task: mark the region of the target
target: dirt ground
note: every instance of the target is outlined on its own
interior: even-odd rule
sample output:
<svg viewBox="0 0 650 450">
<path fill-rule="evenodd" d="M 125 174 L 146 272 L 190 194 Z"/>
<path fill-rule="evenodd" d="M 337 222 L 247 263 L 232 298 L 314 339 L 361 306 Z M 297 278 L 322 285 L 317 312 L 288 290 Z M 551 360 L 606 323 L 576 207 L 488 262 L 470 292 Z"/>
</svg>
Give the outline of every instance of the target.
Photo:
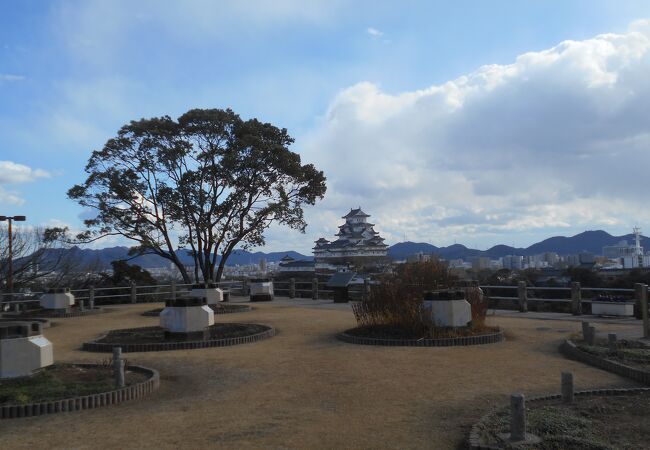
<svg viewBox="0 0 650 450">
<path fill-rule="evenodd" d="M 573 371 L 577 389 L 635 386 L 634 382 L 565 358 L 556 350 L 562 339 L 581 328 L 579 322 L 490 317 L 487 324 L 500 326 L 507 332 L 507 342 L 482 346 L 442 348 L 406 348 L 359 346 L 336 341 L 335 334 L 355 325 L 352 313 L 347 307 L 326 309 L 274 303 L 254 305 L 255 311 L 215 316 L 218 322 L 256 322 L 275 326 L 278 335 L 261 342 L 230 347 L 180 351 L 124 354 L 131 362 L 160 370 L 162 387 L 147 399 L 90 411 L 0 421 L 0 440 L 3 449 L 25 448 L 98 449 L 154 448 L 375 449 L 388 448 L 411 449 L 453 449 L 462 448 L 470 426 L 493 404 L 507 405 L 509 393 L 522 392 L 529 396 L 559 392 L 561 371 Z M 107 355 L 79 351 L 81 343 L 111 329 L 156 325 L 158 319 L 139 315 L 159 304 L 147 304 L 113 308 L 109 314 L 54 320 L 55 325 L 44 333 L 54 344 L 56 361 L 85 362 L 101 361 Z M 599 325 L 599 331 L 629 330 L 629 325 Z"/>
</svg>

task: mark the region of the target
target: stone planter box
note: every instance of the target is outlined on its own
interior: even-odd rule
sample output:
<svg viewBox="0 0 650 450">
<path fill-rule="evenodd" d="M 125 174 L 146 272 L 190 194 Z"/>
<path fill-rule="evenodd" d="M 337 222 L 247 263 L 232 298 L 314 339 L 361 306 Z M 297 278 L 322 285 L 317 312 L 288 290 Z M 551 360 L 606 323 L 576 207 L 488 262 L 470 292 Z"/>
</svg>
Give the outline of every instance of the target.
<svg viewBox="0 0 650 450">
<path fill-rule="evenodd" d="M 634 314 L 634 302 L 618 302 L 596 301 L 592 301 L 592 314 L 595 315 L 621 316 L 628 317 L 632 317 Z"/>
<path fill-rule="evenodd" d="M 274 290 L 273 281 L 266 279 L 252 279 L 250 285 L 250 301 L 272 301 L 274 298 Z"/>
<path fill-rule="evenodd" d="M 441 291 L 439 292 L 430 292 L 426 293 L 423 302 L 425 312 L 431 315 L 435 326 L 440 327 L 465 327 L 472 320 L 471 311 L 471 305 L 465 300 L 463 292 L 450 291 Z"/>
</svg>

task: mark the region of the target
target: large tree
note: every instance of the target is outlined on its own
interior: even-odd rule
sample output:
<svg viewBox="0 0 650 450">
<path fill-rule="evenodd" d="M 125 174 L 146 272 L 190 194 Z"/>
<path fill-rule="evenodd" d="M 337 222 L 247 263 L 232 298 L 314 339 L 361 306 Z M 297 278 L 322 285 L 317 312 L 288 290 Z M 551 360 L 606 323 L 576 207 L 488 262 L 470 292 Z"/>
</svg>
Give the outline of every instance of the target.
<svg viewBox="0 0 650 450">
<path fill-rule="evenodd" d="M 134 121 L 119 130 L 117 137 L 109 140 L 102 149 L 93 152 L 86 167 L 88 176 L 85 182 L 69 189 L 68 196 L 96 213 L 95 217 L 85 221 L 88 230 L 77 237 L 86 242 L 109 235 L 119 235 L 136 242 L 134 254 L 154 253 L 169 260 L 177 266 L 187 283 L 192 278 L 174 251 L 179 247 L 188 249 L 194 259 L 194 276 L 196 280 L 220 280 L 226 260 L 236 247 L 246 248 L 264 244 L 264 231 L 274 222 L 305 232 L 303 204 L 313 205 L 326 191 L 324 174 L 310 164 L 302 165 L 299 155 L 289 150 L 293 140 L 285 130 L 254 119 L 245 121 L 231 110 L 195 109 L 187 112 L 175 121 L 168 116 Z"/>
</svg>

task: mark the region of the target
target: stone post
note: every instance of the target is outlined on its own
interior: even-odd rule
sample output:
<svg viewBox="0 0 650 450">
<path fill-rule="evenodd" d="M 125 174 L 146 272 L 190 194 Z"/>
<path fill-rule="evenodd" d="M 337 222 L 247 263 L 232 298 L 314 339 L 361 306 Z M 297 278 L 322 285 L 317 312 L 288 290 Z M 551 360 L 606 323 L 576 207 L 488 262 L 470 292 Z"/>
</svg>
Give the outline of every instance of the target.
<svg viewBox="0 0 650 450">
<path fill-rule="evenodd" d="M 368 299 L 370 292 L 370 283 L 368 278 L 364 278 L 364 281 L 362 299 L 364 300 Z"/>
<path fill-rule="evenodd" d="M 130 291 L 130 297 L 131 303 L 136 303 L 137 301 L 137 287 L 135 283 L 131 282 Z"/>
<path fill-rule="evenodd" d="M 561 377 L 561 386 L 562 402 L 568 404 L 573 403 L 574 399 L 574 391 L 573 374 L 570 372 L 562 372 Z"/>
<path fill-rule="evenodd" d="M 318 278 L 314 277 L 312 281 L 312 298 L 313 300 L 317 300 L 319 297 L 319 293 Z"/>
<path fill-rule="evenodd" d="M 588 329 L 590 325 L 588 321 L 582 321 L 582 333 L 583 339 L 586 343 L 587 339 L 587 336 L 589 331 Z"/>
<path fill-rule="evenodd" d="M 176 300 L 176 284 L 175 280 L 172 280 L 170 286 L 170 295 L 172 300 Z"/>
<path fill-rule="evenodd" d="M 113 347 L 113 359 L 112 361 L 115 380 L 115 384 L 116 388 L 121 388 L 125 386 L 124 361 L 122 357 L 122 351 L 121 347 Z"/>
<path fill-rule="evenodd" d="M 582 298 L 581 293 L 581 286 L 579 282 L 571 282 L 571 310 L 573 315 L 582 315 L 582 306 L 581 302 Z"/>
<path fill-rule="evenodd" d="M 638 283 L 635 286 L 635 293 L 636 299 L 640 306 L 643 323 L 643 338 L 650 338 L 650 322 L 649 317 L 648 294 L 648 286 L 644 284 Z"/>
<path fill-rule="evenodd" d="M 610 354 L 615 354 L 617 351 L 617 334 L 613 333 L 609 333 L 608 336 L 608 350 Z"/>
<path fill-rule="evenodd" d="M 243 296 L 247 296 L 248 294 L 248 288 L 247 281 L 248 280 L 244 279 L 242 281 L 242 294 Z"/>
<path fill-rule="evenodd" d="M 587 340 L 587 345 L 592 346 L 594 345 L 595 341 L 596 330 L 594 326 L 589 326 L 588 328 L 588 332 L 586 340 Z"/>
<path fill-rule="evenodd" d="M 92 284 L 89 288 L 88 299 L 88 305 L 91 310 L 94 308 L 95 298 L 95 288 Z"/>
<path fill-rule="evenodd" d="M 510 433 L 510 441 L 517 442 L 526 440 L 526 420 L 525 397 L 523 394 L 513 394 L 511 397 L 511 410 Z"/>
<path fill-rule="evenodd" d="M 528 311 L 527 304 L 527 293 L 526 282 L 521 280 L 518 284 L 518 291 L 519 307 L 519 311 L 522 312 L 526 312 Z"/>
<path fill-rule="evenodd" d="M 296 294 L 295 289 L 295 278 L 291 277 L 289 281 L 289 294 L 288 294 L 290 299 L 294 299 Z"/>
<path fill-rule="evenodd" d="M 83 300 L 79 300 L 79 303 L 78 301 L 80 311 L 84 311 L 85 309 L 85 305 Z"/>
</svg>

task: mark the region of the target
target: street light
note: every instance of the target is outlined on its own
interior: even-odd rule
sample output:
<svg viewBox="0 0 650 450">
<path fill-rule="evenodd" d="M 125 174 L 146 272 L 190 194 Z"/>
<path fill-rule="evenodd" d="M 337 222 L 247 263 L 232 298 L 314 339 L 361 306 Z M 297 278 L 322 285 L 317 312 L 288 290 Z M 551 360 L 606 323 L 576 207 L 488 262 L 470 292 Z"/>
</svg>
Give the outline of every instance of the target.
<svg viewBox="0 0 650 450">
<path fill-rule="evenodd" d="M 27 217 L 22 215 L 16 216 L 6 216 L 0 215 L 0 222 L 8 221 L 8 269 L 7 284 L 7 288 L 10 294 L 13 293 L 13 277 L 12 244 L 12 221 L 25 221 Z"/>
</svg>

